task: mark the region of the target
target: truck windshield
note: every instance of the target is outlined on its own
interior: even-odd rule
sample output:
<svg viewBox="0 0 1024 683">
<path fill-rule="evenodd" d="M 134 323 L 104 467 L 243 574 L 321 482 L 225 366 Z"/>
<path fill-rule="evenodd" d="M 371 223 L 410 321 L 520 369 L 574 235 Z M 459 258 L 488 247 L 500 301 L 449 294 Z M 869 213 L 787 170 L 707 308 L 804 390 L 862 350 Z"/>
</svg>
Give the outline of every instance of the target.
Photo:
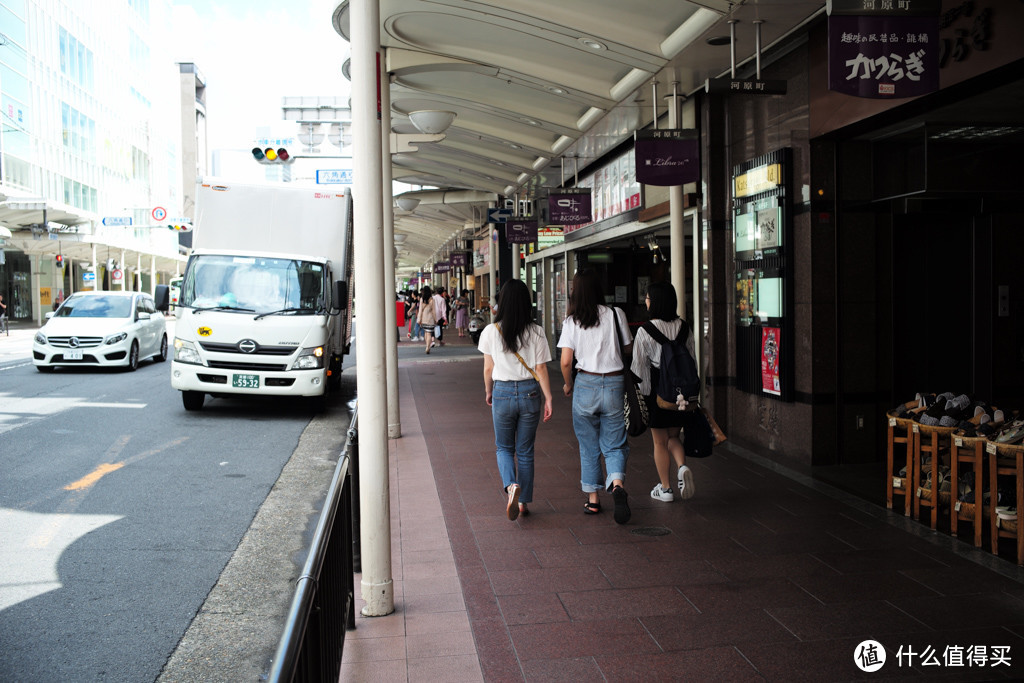
<svg viewBox="0 0 1024 683">
<path fill-rule="evenodd" d="M 182 285 L 180 305 L 197 309 L 216 308 L 246 313 L 295 315 L 312 314 L 325 309 L 324 298 L 325 269 L 321 263 L 290 259 L 215 255 L 195 255 L 191 260 Z"/>
</svg>

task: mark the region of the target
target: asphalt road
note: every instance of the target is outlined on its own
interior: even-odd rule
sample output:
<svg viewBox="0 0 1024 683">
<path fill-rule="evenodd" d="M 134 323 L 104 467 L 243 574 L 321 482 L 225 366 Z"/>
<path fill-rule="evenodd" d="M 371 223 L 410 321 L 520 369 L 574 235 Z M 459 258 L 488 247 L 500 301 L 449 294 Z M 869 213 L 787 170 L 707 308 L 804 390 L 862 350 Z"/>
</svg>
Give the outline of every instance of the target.
<svg viewBox="0 0 1024 683">
<path fill-rule="evenodd" d="M 144 362 L 136 373 L 79 368 L 39 374 L 23 354 L 29 346 L 17 335 L 0 343 L 0 650 L 0 681 L 155 681 L 221 575 L 314 418 L 303 402 L 208 399 L 202 412 L 188 414 L 169 382 L 169 363 Z M 296 522 L 300 529 L 311 526 L 332 471 L 327 462 L 304 489 L 308 509 Z M 334 397 L 321 421 L 340 422 L 347 414 L 346 397 Z M 290 547 L 287 560 L 299 568 L 306 556 Z M 333 433 L 323 451 L 338 455 Z M 275 582 L 278 592 L 291 592 L 286 578 Z"/>
</svg>

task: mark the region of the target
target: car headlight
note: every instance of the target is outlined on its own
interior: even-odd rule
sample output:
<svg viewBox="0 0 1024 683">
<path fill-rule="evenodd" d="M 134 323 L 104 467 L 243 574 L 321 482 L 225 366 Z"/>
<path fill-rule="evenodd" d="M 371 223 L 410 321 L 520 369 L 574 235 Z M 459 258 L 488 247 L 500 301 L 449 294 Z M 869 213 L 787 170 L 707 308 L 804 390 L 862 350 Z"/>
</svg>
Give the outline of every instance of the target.
<svg viewBox="0 0 1024 683">
<path fill-rule="evenodd" d="M 174 340 L 174 360 L 178 362 L 190 364 L 203 365 L 203 361 L 194 344 L 194 343 L 176 338 Z"/>
<path fill-rule="evenodd" d="M 318 369 L 324 367 L 323 361 L 324 351 L 323 346 L 307 348 L 302 350 L 291 368 L 294 370 L 303 370 Z"/>
<path fill-rule="evenodd" d="M 47 337 L 40 332 L 37 332 L 34 337 L 35 344 L 36 343 L 44 345 L 47 344 Z"/>
<path fill-rule="evenodd" d="M 115 344 L 124 340 L 128 337 L 127 332 L 122 332 L 111 335 L 105 339 L 104 343 L 108 345 Z"/>
</svg>

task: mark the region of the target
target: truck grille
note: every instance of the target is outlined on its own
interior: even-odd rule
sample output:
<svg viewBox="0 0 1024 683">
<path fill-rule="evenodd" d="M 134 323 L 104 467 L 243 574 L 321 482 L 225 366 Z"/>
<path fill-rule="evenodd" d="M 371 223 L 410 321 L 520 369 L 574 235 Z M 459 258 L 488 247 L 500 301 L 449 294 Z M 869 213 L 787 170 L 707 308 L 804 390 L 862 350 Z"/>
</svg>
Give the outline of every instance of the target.
<svg viewBox="0 0 1024 683">
<path fill-rule="evenodd" d="M 288 367 L 284 364 L 260 363 L 250 363 L 227 361 L 221 361 L 211 360 L 207 362 L 210 368 L 235 370 L 251 372 L 263 372 L 286 371 Z"/>
<path fill-rule="evenodd" d="M 267 346 L 257 345 L 256 349 L 251 353 L 262 355 L 285 356 L 290 355 L 296 351 L 298 347 L 284 346 Z M 236 344 L 208 342 L 200 342 L 200 346 L 207 351 L 221 353 L 234 353 L 239 354 L 243 353 Z"/>
</svg>

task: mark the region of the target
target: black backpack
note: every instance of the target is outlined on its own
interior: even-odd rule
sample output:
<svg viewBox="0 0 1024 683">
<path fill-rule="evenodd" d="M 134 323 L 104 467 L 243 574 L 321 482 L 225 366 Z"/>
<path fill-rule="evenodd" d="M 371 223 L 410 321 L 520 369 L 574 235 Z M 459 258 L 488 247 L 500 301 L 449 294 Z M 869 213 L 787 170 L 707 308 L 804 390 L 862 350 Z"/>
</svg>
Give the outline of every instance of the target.
<svg viewBox="0 0 1024 683">
<path fill-rule="evenodd" d="M 652 382 L 656 381 L 655 392 L 658 406 L 664 409 L 677 410 L 676 396 L 682 394 L 688 402 L 687 411 L 699 408 L 700 385 L 698 368 L 694 359 L 686 347 L 690 332 L 690 328 L 687 320 L 683 320 L 677 338 L 671 341 L 650 322 L 644 323 L 643 327 L 660 347 L 660 367 L 656 369 L 652 368 Z"/>
</svg>

